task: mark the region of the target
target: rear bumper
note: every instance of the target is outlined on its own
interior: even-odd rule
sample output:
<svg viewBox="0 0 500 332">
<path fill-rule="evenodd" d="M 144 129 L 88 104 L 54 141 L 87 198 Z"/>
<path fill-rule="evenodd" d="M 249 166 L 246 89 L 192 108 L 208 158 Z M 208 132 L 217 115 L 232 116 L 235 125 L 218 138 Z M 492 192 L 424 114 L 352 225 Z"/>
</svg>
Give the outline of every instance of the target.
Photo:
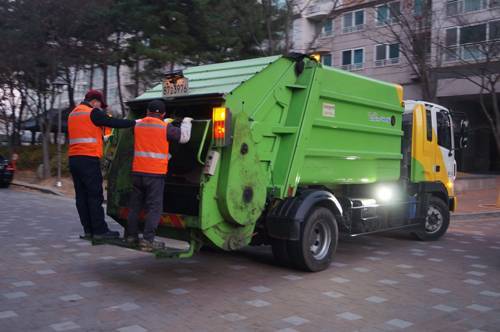
<svg viewBox="0 0 500 332">
<path fill-rule="evenodd" d="M 14 174 L 14 172 L 12 171 L 3 170 L 5 171 L 1 172 L 0 173 L 0 183 L 8 183 L 12 182 Z"/>
</svg>

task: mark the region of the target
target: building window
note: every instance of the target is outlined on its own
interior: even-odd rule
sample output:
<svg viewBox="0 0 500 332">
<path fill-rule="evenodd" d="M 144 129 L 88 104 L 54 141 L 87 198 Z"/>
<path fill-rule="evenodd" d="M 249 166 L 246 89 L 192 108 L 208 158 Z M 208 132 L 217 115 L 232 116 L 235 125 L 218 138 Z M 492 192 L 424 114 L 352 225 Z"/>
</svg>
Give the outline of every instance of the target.
<svg viewBox="0 0 500 332">
<path fill-rule="evenodd" d="M 400 1 L 396 1 L 377 6 L 376 9 L 376 22 L 377 26 L 381 26 L 387 24 L 392 24 L 397 22 L 397 20 L 401 13 L 400 10 Z"/>
<path fill-rule="evenodd" d="M 328 20 L 324 21 L 321 27 L 321 29 L 320 36 L 323 37 L 333 36 L 333 31 L 334 33 L 333 27 L 334 27 L 332 19 L 326 19 Z"/>
<path fill-rule="evenodd" d="M 348 33 L 353 32 L 360 31 L 364 29 L 364 20 L 365 22 L 364 14 L 364 10 L 359 10 L 351 12 L 350 12 L 343 14 L 342 19 L 343 23 L 343 33 Z"/>
<path fill-rule="evenodd" d="M 487 0 L 451 0 L 446 3 L 446 12 L 447 16 L 455 16 L 459 14 L 481 10 L 487 8 Z M 493 7 L 496 0 L 490 0 L 491 2 L 490 6 Z"/>
<path fill-rule="evenodd" d="M 341 68 L 345 70 L 358 70 L 363 68 L 364 56 L 364 50 L 361 48 L 357 49 L 346 50 L 342 51 L 342 64 Z"/>
<path fill-rule="evenodd" d="M 400 58 L 399 43 L 395 43 L 393 44 L 383 44 L 375 46 L 375 66 L 378 67 L 395 64 L 399 64 Z"/>
<path fill-rule="evenodd" d="M 498 56 L 498 46 L 495 42 L 487 43 L 489 41 L 500 39 L 500 21 L 490 21 L 492 22 L 462 27 L 457 27 L 446 29 L 445 36 L 445 47 L 446 45 L 445 61 L 456 61 L 460 59 L 465 60 L 479 60 L 483 59 L 487 56 L 492 57 Z"/>
<path fill-rule="evenodd" d="M 332 66 L 333 61 L 332 60 L 332 55 L 330 54 L 322 54 L 321 57 L 321 63 L 326 66 Z"/>
<path fill-rule="evenodd" d="M 414 0 L 414 15 L 417 16 L 421 16 L 423 15 L 424 7 L 424 0 Z"/>
<path fill-rule="evenodd" d="M 496 40 L 500 39 L 500 21 L 491 21 L 493 22 L 489 22 L 489 40 Z"/>
</svg>

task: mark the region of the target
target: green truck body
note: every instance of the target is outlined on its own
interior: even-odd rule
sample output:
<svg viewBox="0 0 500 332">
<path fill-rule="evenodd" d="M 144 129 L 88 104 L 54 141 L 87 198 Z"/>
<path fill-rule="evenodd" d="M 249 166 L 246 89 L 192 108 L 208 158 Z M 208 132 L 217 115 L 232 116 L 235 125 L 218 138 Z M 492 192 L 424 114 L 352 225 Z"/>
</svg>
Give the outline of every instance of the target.
<svg viewBox="0 0 500 332">
<path fill-rule="evenodd" d="M 184 70 L 183 75 L 189 82 L 189 92 L 174 96 L 164 96 L 162 83 L 129 103 L 132 118 L 144 117 L 147 102 L 154 99 L 163 99 L 167 107 L 167 116 L 179 119 L 186 116 L 194 118 L 191 139 L 186 145 L 171 143 L 171 157 L 166 183 L 163 217 L 158 231 L 158 235 L 187 241 L 192 244 L 188 256 L 203 244 L 210 244 L 226 250 L 235 250 L 252 243 L 271 243 L 276 252 L 278 247 L 301 236 L 302 221 L 282 232 L 280 226 L 286 219 L 300 219 L 297 215 L 290 217 L 276 212 L 287 202 L 307 201 L 306 196 L 328 195 L 320 205 L 330 208 L 338 223 L 335 227 L 342 231 L 352 232 L 356 228 L 346 225 L 346 210 L 358 204 L 353 200 L 344 198 L 349 193 L 355 194 L 380 183 L 398 183 L 401 179 L 402 162 L 403 114 L 402 92 L 399 86 L 324 66 L 305 56 L 290 57 L 276 56 L 195 67 Z M 108 175 L 109 180 L 107 213 L 125 227 L 131 182 L 131 163 L 133 156 L 133 130 L 119 130 L 112 141 L 114 153 Z M 229 128 L 224 134 L 226 143 L 223 147 L 215 142 L 213 114 L 215 108 L 225 108 Z"/>
</svg>

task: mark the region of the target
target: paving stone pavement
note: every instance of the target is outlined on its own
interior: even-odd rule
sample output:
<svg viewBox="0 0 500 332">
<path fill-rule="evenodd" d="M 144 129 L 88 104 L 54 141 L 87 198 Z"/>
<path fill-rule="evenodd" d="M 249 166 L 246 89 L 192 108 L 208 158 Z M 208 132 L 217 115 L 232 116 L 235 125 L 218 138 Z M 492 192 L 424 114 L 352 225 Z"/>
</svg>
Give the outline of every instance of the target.
<svg viewBox="0 0 500 332">
<path fill-rule="evenodd" d="M 34 193 L 0 190 L 0 238 L 2 251 L 0 257 L 0 331 L 271 331 L 500 331 L 500 220 L 485 219 L 454 221 L 447 235 L 438 242 L 417 242 L 404 233 L 362 237 L 340 241 L 335 261 L 329 270 L 318 273 L 305 273 L 274 266 L 269 247 L 250 248 L 234 253 L 204 251 L 189 260 L 158 260 L 147 254 L 110 246 L 92 246 L 78 238 L 80 228 L 73 202 L 68 199 Z"/>
</svg>

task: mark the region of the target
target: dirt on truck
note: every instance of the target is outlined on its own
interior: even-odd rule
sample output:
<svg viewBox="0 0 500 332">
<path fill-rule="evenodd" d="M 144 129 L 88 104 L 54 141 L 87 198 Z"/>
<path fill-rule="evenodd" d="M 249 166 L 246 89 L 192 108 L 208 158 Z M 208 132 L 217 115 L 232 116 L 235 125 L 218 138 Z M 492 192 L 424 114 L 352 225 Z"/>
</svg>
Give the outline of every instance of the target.
<svg viewBox="0 0 500 332">
<path fill-rule="evenodd" d="M 329 266 L 337 246 L 339 235 L 354 236 L 388 230 L 405 229 L 414 233 L 419 240 L 436 240 L 445 233 L 449 223 L 449 215 L 456 205 L 453 183 L 455 175 L 453 126 L 449 111 L 441 106 L 418 101 L 404 102 L 402 86 L 372 79 L 322 65 L 308 56 L 296 54 L 289 56 L 277 56 L 198 66 L 167 75 L 162 83 L 128 103 L 132 120 L 145 117 L 147 102 L 160 98 L 166 104 L 167 116 L 176 122 L 184 117 L 194 118 L 190 143 L 183 145 L 171 143 L 169 169 L 166 179 L 163 210 L 158 236 L 187 241 L 190 245 L 186 251 L 166 251 L 159 254 L 171 257 L 190 257 L 204 244 L 227 250 L 236 250 L 248 245 L 271 244 L 274 255 L 279 262 L 302 270 L 321 271 Z M 110 142 L 112 154 L 108 175 L 108 196 L 107 213 L 126 229 L 131 182 L 131 166 L 133 155 L 133 129 L 116 130 Z"/>
</svg>

